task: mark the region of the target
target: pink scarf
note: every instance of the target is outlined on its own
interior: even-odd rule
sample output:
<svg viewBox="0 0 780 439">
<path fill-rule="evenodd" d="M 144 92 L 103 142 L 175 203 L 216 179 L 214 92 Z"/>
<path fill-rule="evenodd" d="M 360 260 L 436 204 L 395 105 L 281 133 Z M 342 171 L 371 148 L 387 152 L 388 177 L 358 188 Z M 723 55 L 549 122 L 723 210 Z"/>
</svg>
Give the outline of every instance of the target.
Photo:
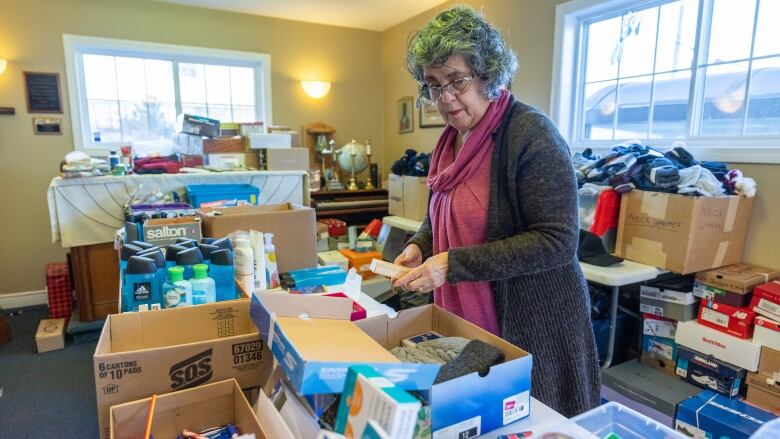
<svg viewBox="0 0 780 439">
<path fill-rule="evenodd" d="M 454 148 L 457 132 L 452 126 L 446 126 L 433 152 L 428 180 L 432 195 L 429 212 L 433 234 L 433 255 L 444 252 L 451 248 L 483 244 L 487 239 L 488 206 L 494 131 L 498 128 L 509 103 L 509 92 L 504 89 L 497 101 L 491 102 L 485 114 L 468 135 L 456 157 Z M 434 300 L 436 304 L 497 335 L 499 331 L 491 285 L 488 281 L 447 283 L 434 290 Z"/>
</svg>

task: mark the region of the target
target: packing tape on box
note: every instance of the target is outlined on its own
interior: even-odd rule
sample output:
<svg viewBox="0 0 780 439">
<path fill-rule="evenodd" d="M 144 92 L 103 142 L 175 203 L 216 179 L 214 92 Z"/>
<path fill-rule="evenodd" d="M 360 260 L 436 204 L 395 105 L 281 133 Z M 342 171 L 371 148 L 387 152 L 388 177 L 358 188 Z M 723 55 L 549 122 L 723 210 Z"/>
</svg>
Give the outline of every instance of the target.
<svg viewBox="0 0 780 439">
<path fill-rule="evenodd" d="M 719 267 L 723 266 L 723 261 L 726 255 L 730 242 L 731 241 L 721 241 L 716 252 L 714 260 L 714 266 Z"/>
<path fill-rule="evenodd" d="M 271 310 L 270 314 L 270 318 L 268 336 L 268 340 L 265 341 L 267 346 L 268 352 L 271 352 L 271 349 L 274 337 L 274 332 L 277 316 L 275 312 Z"/>
<path fill-rule="evenodd" d="M 723 232 L 732 232 L 736 218 L 741 197 L 737 196 L 729 197 L 729 202 L 723 228 Z"/>
<path fill-rule="evenodd" d="M 656 192 L 642 191 L 641 198 L 640 211 L 652 218 L 656 218 L 665 219 L 666 217 L 667 206 L 668 200 L 672 197 L 666 196 L 668 194 L 660 194 Z"/>
<path fill-rule="evenodd" d="M 631 260 L 642 260 L 651 265 L 658 267 L 666 267 L 667 255 L 663 250 L 663 246 L 662 242 L 633 236 L 631 239 L 630 243 L 626 245 L 625 258 Z M 652 257 L 652 262 L 647 261 L 648 257 Z"/>
<path fill-rule="evenodd" d="M 717 394 L 715 394 L 707 401 L 698 408 L 695 413 L 696 425 L 696 427 L 697 431 L 701 431 L 701 429 L 699 419 L 699 415 L 700 411 L 710 404 L 717 396 Z"/>
</svg>

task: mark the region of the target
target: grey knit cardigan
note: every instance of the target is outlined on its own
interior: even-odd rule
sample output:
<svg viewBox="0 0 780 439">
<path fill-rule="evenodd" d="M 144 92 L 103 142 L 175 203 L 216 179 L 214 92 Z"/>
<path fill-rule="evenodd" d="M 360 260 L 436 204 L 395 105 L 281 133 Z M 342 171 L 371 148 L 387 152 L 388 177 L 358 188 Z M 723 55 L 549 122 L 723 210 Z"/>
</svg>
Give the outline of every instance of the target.
<svg viewBox="0 0 780 439">
<path fill-rule="evenodd" d="M 495 133 L 489 196 L 487 243 L 449 250 L 447 282 L 474 281 L 491 281 L 501 337 L 533 355 L 532 396 L 569 418 L 597 406 L 600 400 L 600 373 L 589 311 L 590 305 L 587 286 L 577 260 L 578 228 L 577 185 L 568 147 L 551 120 L 537 110 L 512 98 L 499 128 Z M 426 260 L 432 254 L 432 232 L 430 220 L 427 216 L 421 228 L 408 242 L 418 244 Z"/>
</svg>

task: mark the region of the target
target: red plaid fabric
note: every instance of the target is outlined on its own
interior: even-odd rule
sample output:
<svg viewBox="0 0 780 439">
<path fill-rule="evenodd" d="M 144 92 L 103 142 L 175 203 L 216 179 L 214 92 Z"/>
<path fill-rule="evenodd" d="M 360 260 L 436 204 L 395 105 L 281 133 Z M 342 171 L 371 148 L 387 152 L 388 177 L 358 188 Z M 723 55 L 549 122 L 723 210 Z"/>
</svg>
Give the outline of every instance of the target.
<svg viewBox="0 0 780 439">
<path fill-rule="evenodd" d="M 59 318 L 69 319 L 72 313 L 73 301 L 73 289 L 68 264 L 64 262 L 46 264 L 46 282 L 48 291 L 49 313 L 50 319 Z"/>
</svg>

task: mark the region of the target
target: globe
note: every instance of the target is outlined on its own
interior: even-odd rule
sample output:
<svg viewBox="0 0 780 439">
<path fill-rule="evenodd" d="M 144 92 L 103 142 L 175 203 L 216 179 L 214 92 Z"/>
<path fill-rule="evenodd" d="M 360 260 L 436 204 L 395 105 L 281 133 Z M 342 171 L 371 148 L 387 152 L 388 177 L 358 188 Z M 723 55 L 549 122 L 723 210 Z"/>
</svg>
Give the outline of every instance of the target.
<svg viewBox="0 0 780 439">
<path fill-rule="evenodd" d="M 347 176 L 352 172 L 353 168 L 352 152 L 354 147 L 356 153 L 354 163 L 354 171 L 356 175 L 366 170 L 368 163 L 365 146 L 359 143 L 351 142 L 336 150 L 341 153 L 338 156 L 338 162 L 340 167 Z"/>
</svg>

